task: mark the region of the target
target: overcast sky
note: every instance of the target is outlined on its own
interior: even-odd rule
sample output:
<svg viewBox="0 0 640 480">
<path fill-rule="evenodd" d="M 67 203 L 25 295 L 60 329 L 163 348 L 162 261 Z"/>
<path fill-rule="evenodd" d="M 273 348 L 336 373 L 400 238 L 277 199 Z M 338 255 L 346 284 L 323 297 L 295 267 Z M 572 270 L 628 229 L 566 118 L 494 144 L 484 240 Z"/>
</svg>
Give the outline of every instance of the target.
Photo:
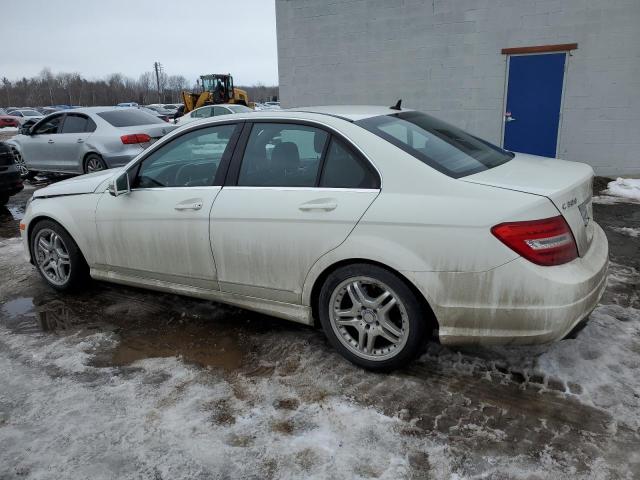
<svg viewBox="0 0 640 480">
<path fill-rule="evenodd" d="M 45 66 L 55 72 L 77 72 L 88 78 L 100 78 L 114 72 L 137 78 L 142 72 L 152 70 L 154 61 L 160 61 L 168 75 L 181 74 L 193 83 L 201 74 L 231 72 L 236 85 L 250 85 L 260 82 L 267 85 L 278 84 L 276 32 L 274 0 L 66 0 L 62 1 L 40 0 L 0 1 L 0 17 L 2 21 L 2 37 L 6 43 L 0 50 L 0 77 L 5 76 L 11 80 L 37 75 Z"/>
</svg>

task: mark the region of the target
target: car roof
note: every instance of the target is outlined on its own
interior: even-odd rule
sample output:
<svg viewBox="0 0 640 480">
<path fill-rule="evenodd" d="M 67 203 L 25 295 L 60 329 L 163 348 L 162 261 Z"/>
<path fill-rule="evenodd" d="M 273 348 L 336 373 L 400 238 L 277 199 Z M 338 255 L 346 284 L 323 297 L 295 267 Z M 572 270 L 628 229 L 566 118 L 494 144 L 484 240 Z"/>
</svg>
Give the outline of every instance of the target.
<svg viewBox="0 0 640 480">
<path fill-rule="evenodd" d="M 84 113 L 88 114 L 91 113 L 95 114 L 104 112 L 109 111 L 122 111 L 128 108 L 133 108 L 137 109 L 137 107 L 126 107 L 104 106 L 100 107 L 99 105 L 95 107 L 82 107 L 78 108 L 66 109 L 60 112 L 69 113 L 74 113 L 72 112 L 80 113 Z"/>
<path fill-rule="evenodd" d="M 388 115 L 400 112 L 388 106 L 362 105 L 329 105 L 327 106 L 315 106 L 291 108 L 283 111 L 294 111 L 303 112 L 324 114 L 343 118 L 351 121 L 355 121 L 377 116 Z M 404 108 L 400 111 L 410 111 Z"/>
</svg>

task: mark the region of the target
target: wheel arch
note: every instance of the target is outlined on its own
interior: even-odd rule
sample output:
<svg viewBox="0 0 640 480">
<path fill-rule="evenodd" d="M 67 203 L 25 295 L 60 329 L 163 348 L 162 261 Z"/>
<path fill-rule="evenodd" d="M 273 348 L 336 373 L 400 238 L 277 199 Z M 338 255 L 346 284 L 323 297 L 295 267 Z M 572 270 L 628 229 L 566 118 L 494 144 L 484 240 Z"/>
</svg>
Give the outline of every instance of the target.
<svg viewBox="0 0 640 480">
<path fill-rule="evenodd" d="M 32 249 L 32 235 L 35 228 L 38 224 L 44 221 L 50 221 L 59 225 L 71 238 L 76 244 L 80 253 L 85 261 L 86 263 L 86 257 L 78 240 L 62 222 L 58 219 L 48 215 L 41 214 L 33 217 L 28 223 L 25 234 L 26 234 L 30 260 L 32 264 L 35 264 Z"/>
<path fill-rule="evenodd" d="M 339 260 L 333 263 L 324 268 L 314 280 L 311 288 L 309 300 L 315 327 L 319 325 L 319 299 L 322 286 L 329 275 L 336 270 L 347 265 L 362 264 L 374 265 L 382 268 L 398 276 L 410 289 L 414 294 L 427 314 L 428 327 L 430 333 L 439 328 L 439 323 L 429 301 L 416 285 L 405 275 L 401 272 L 381 262 L 364 258 L 351 258 Z"/>
<path fill-rule="evenodd" d="M 104 161 L 104 157 L 98 152 L 94 150 L 91 150 L 86 152 L 83 156 L 82 161 L 81 168 L 83 172 L 86 172 L 86 165 L 87 157 L 90 155 L 96 155 L 100 157 L 105 164 L 106 166 L 106 162 Z"/>
</svg>

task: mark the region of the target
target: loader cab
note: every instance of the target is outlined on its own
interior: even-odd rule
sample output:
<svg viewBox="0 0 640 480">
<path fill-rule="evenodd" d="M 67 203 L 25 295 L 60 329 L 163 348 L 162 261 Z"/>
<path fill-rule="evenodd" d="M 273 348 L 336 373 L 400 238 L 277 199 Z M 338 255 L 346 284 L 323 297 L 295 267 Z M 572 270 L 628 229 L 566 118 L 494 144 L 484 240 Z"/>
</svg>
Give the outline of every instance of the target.
<svg viewBox="0 0 640 480">
<path fill-rule="evenodd" d="M 209 75 L 200 76 L 203 92 L 210 92 L 214 98 L 214 103 L 227 103 L 234 98 L 234 94 L 233 79 L 231 75 L 213 74 Z"/>
</svg>

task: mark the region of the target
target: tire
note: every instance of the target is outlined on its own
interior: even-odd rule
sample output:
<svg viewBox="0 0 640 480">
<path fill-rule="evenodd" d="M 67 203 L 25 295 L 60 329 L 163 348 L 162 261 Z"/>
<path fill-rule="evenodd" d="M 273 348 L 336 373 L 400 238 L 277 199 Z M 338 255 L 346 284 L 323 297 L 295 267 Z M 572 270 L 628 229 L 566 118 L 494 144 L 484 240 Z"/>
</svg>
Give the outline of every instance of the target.
<svg viewBox="0 0 640 480">
<path fill-rule="evenodd" d="M 34 178 L 37 173 L 29 170 L 20 152 L 16 148 L 12 147 L 11 150 L 14 157 L 14 162 L 20 173 L 21 178 L 30 180 Z"/>
<path fill-rule="evenodd" d="M 85 173 L 92 173 L 97 171 L 101 171 L 107 169 L 107 165 L 106 164 L 100 155 L 94 153 L 90 153 L 85 157 L 84 162 L 83 169 Z"/>
<path fill-rule="evenodd" d="M 75 242 L 62 226 L 52 220 L 42 220 L 35 225 L 30 237 L 32 257 L 39 273 L 50 286 L 59 291 L 75 291 L 86 285 L 89 280 L 89 268 L 80 250 Z M 54 261 L 57 265 L 50 265 Z M 44 245 L 40 241 L 44 239 Z"/>
<path fill-rule="evenodd" d="M 380 266 L 365 264 L 355 264 L 339 268 L 328 276 L 321 288 L 318 309 L 320 321 L 325 334 L 332 345 L 346 358 L 353 363 L 370 370 L 379 371 L 389 371 L 406 365 L 419 354 L 427 338 L 427 314 L 419 300 L 402 278 Z"/>
</svg>

